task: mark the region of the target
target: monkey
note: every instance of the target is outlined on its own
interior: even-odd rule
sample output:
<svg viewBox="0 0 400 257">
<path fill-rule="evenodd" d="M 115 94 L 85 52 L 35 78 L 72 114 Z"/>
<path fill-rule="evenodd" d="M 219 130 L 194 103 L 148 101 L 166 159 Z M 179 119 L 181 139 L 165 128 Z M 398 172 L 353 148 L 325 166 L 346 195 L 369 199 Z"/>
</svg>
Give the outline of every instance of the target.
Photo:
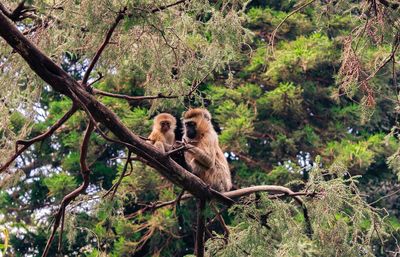
<svg viewBox="0 0 400 257">
<path fill-rule="evenodd" d="M 184 130 L 183 140 L 187 143 L 187 149 L 184 154 L 187 162 L 192 169 L 193 173 L 199 177 L 212 188 L 221 192 L 229 191 L 232 186 L 231 176 L 228 163 L 219 145 L 218 136 L 211 122 L 211 115 L 208 110 L 201 108 L 197 108 L 193 109 L 190 109 L 183 114 Z"/>
<path fill-rule="evenodd" d="M 153 145 L 157 148 L 164 153 L 172 149 L 175 142 L 175 133 L 174 133 L 176 126 L 176 121 L 175 117 L 170 114 L 166 113 L 161 113 L 155 116 L 152 131 L 148 138 Z"/>
</svg>

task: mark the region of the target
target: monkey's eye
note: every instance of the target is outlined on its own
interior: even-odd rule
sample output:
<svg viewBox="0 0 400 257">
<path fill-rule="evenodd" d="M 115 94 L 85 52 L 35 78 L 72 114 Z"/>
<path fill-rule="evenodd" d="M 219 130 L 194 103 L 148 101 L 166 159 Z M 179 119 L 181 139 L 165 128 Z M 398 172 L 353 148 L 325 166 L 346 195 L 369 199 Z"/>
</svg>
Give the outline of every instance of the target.
<svg viewBox="0 0 400 257">
<path fill-rule="evenodd" d="M 196 123 L 192 121 L 188 122 L 187 122 L 184 124 L 188 127 L 195 127 L 196 125 Z"/>
<path fill-rule="evenodd" d="M 165 126 L 169 126 L 169 122 L 164 121 L 160 123 L 162 124 L 160 125 Z"/>
</svg>

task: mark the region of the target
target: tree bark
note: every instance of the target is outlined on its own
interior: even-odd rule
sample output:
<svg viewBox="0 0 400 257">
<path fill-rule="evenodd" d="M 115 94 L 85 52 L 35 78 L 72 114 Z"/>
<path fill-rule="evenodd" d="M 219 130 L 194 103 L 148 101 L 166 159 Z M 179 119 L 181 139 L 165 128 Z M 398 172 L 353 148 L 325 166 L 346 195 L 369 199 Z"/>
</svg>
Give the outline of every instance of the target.
<svg viewBox="0 0 400 257">
<path fill-rule="evenodd" d="M 205 199 L 198 199 L 197 202 L 197 221 L 196 236 L 195 249 L 195 253 L 196 257 L 204 257 L 205 249 L 204 245 L 205 239 L 205 213 L 204 215 L 205 209 L 205 203 L 206 203 Z"/>
</svg>

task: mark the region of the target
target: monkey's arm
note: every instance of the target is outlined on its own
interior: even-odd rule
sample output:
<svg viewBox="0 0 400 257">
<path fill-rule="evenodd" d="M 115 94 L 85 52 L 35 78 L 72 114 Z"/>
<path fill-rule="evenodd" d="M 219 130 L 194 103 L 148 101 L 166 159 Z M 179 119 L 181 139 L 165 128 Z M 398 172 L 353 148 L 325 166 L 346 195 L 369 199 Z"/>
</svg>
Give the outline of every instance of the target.
<svg viewBox="0 0 400 257">
<path fill-rule="evenodd" d="M 211 168 L 214 165 L 215 161 L 215 154 L 213 155 L 212 153 L 210 154 L 207 153 L 201 149 L 195 146 L 188 144 L 189 149 L 187 151 L 191 153 L 194 157 L 196 161 L 197 161 L 202 165 L 207 168 Z"/>
<path fill-rule="evenodd" d="M 164 153 L 166 152 L 165 150 L 164 143 L 160 141 L 156 141 L 154 144 L 154 146 L 160 150 L 160 151 Z"/>
</svg>

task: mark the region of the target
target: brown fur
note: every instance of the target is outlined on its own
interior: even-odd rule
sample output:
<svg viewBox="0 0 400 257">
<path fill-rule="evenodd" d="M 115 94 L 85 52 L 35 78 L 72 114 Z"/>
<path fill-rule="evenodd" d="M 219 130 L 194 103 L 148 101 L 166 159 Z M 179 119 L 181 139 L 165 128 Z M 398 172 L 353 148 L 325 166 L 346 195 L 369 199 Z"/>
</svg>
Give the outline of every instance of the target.
<svg viewBox="0 0 400 257">
<path fill-rule="evenodd" d="M 211 123 L 211 114 L 205 109 L 197 108 L 188 110 L 184 115 L 184 122 L 192 121 L 196 123 L 196 127 L 197 135 L 195 139 L 189 139 L 186 135 L 186 129 L 185 127 L 183 139 L 195 147 L 186 151 L 185 154 L 185 158 L 188 163 L 192 167 L 193 173 L 200 177 L 204 182 L 212 187 L 212 188 L 221 192 L 228 191 L 232 188 L 231 176 L 228 163 L 219 145 L 218 136 Z"/>
<path fill-rule="evenodd" d="M 153 128 L 151 133 L 148 137 L 153 145 L 154 145 L 162 151 L 165 152 L 170 150 L 175 142 L 175 135 L 174 131 L 176 127 L 176 121 L 175 117 L 170 114 L 166 113 L 162 113 L 157 115 L 154 119 Z M 163 133 L 161 129 L 161 122 L 164 122 L 162 121 L 166 121 L 170 123 L 170 128 L 167 132 Z"/>
</svg>

